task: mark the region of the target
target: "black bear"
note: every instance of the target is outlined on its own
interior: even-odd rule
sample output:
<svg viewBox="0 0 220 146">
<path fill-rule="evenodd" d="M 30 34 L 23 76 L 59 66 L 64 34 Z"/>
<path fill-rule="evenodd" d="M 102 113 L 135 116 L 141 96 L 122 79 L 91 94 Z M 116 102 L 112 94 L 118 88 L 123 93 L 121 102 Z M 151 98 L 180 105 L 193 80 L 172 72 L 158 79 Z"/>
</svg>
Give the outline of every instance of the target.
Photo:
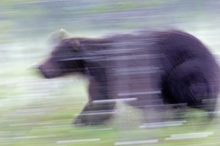
<svg viewBox="0 0 220 146">
<path fill-rule="evenodd" d="M 219 66 L 211 53 L 197 38 L 187 33 L 176 30 L 171 30 L 167 31 L 152 31 L 154 32 L 145 31 L 137 32 L 133 34 L 120 34 L 103 38 L 69 38 L 61 40 L 56 46 L 51 54 L 50 58 L 40 65 L 39 69 L 42 75 L 47 78 L 53 78 L 72 73 L 80 73 L 89 76 L 89 100 L 79 116 L 74 120 L 73 124 L 80 125 L 95 125 L 102 124 L 112 116 L 116 101 L 115 99 L 127 99 L 130 104 L 138 107 L 148 112 L 152 112 L 149 107 L 155 107 L 156 109 L 165 103 L 173 105 L 180 104 L 185 104 L 190 107 L 201 109 L 209 113 L 210 118 L 213 118 L 217 102 L 217 98 L 219 91 Z"/>
</svg>

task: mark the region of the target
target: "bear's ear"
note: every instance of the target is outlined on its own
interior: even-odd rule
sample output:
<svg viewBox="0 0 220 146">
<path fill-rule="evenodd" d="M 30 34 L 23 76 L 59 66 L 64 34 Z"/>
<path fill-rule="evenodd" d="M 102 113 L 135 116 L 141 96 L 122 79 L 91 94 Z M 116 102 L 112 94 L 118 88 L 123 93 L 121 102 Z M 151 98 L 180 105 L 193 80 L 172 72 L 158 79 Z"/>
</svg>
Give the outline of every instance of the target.
<svg viewBox="0 0 220 146">
<path fill-rule="evenodd" d="M 68 38 L 72 37 L 70 36 L 73 36 L 64 29 L 60 29 L 56 31 L 51 33 L 49 36 L 49 40 L 48 38 L 50 44 L 54 45 L 58 44 L 61 40 Z"/>
<path fill-rule="evenodd" d="M 69 38 L 73 35 L 71 34 L 66 31 L 66 30 L 61 28 L 58 32 L 60 36 L 61 41 L 63 39 Z"/>
</svg>

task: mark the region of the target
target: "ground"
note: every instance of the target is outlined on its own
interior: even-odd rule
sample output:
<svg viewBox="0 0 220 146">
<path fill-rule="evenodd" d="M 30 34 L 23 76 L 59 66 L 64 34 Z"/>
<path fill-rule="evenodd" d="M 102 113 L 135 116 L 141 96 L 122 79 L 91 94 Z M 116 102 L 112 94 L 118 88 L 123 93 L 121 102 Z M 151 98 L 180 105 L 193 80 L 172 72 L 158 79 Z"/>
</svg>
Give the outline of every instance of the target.
<svg viewBox="0 0 220 146">
<path fill-rule="evenodd" d="M 87 98 L 87 94 L 85 90 L 86 82 L 87 81 L 74 78 L 59 79 L 52 81 L 41 79 L 31 75 L 30 78 L 14 78 L 14 83 L 19 84 L 18 89 L 25 88 L 26 92 L 16 99 L 11 98 L 11 102 L 16 100 L 16 103 L 7 104 L 1 107 L 0 129 L 1 141 L 2 146 L 16 145 L 17 146 L 36 146 L 40 144 L 43 146 L 59 145 L 78 146 L 104 146 L 121 145 L 124 143 L 118 143 L 123 141 L 148 142 L 153 142 L 157 146 L 178 146 L 182 144 L 189 146 L 215 146 L 220 144 L 218 137 L 220 136 L 219 125 L 220 120 L 219 117 L 207 125 L 198 114 L 204 114 L 204 112 L 193 110 L 189 113 L 193 118 L 186 119 L 186 122 L 179 126 L 153 129 L 145 129 L 139 128 L 140 125 L 138 112 L 130 107 L 120 104 L 116 111 L 117 111 L 117 115 L 123 115 L 122 117 L 116 116 L 107 126 L 81 127 L 72 127 L 69 121 L 81 110 Z M 170 140 L 172 134 L 185 134 L 187 133 L 199 133 L 196 138 L 191 139 L 192 135 L 187 139 L 179 140 Z M 64 86 L 63 90 L 57 91 L 57 86 Z M 53 83 L 50 89 L 44 90 L 47 85 Z M 32 97 L 33 102 L 24 102 L 29 100 L 27 98 Z M 20 106 L 18 101 L 27 103 Z M 131 118 L 132 122 L 127 122 L 127 118 Z M 186 137 L 190 135 L 180 135 L 180 137 Z M 41 91 L 41 94 L 37 94 L 37 91 Z M 146 141 L 146 139 L 150 139 L 152 141 Z M 137 116 L 130 116 L 131 114 Z"/>
</svg>

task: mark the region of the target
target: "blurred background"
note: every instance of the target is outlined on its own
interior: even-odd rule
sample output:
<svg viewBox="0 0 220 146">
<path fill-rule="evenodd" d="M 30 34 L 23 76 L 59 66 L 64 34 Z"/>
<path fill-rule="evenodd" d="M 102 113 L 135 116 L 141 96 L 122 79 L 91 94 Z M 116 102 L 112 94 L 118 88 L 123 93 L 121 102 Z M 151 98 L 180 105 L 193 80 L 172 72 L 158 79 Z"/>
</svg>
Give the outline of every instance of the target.
<svg viewBox="0 0 220 146">
<path fill-rule="evenodd" d="M 59 145 L 88 146 L 137 145 L 176 146 L 184 145 L 187 146 L 216 146 L 220 145 L 219 136 L 220 136 L 219 127 L 220 122 L 218 117 L 210 123 L 204 122 L 203 116 L 203 112 L 191 109 L 189 118 L 174 126 L 159 128 L 144 129 L 140 124 L 140 116 L 139 112 L 120 103 L 119 104 L 115 118 L 105 126 L 83 127 L 75 127 L 71 126 L 72 119 L 79 113 L 87 100 L 87 80 L 78 76 L 67 77 L 50 80 L 43 79 L 35 70 L 35 66 L 47 57 L 48 52 L 52 49 L 48 43 L 48 36 L 54 31 L 64 28 L 74 36 L 98 37 L 114 33 L 121 33 L 144 29 L 166 29 L 177 28 L 188 32 L 196 36 L 208 46 L 214 55 L 219 59 L 220 32 L 219 25 L 220 1 L 212 0 L 166 0 L 69 0 L 1 0 L 0 3 L 0 146 L 33 146 L 37 145 L 48 146 Z"/>
</svg>

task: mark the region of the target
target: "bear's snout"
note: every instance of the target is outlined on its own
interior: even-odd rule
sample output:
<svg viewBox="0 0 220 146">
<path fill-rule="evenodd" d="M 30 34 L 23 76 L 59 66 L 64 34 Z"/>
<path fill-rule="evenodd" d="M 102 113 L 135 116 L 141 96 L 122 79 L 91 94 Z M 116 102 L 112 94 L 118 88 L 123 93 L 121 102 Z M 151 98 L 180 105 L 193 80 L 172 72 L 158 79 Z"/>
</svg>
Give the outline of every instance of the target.
<svg viewBox="0 0 220 146">
<path fill-rule="evenodd" d="M 37 67 L 37 71 L 42 75 L 44 76 L 42 77 L 49 78 L 50 78 L 43 66 L 44 65 L 41 65 Z"/>
<path fill-rule="evenodd" d="M 37 69 L 43 77 L 47 78 L 48 79 L 57 77 L 62 75 L 61 69 L 59 67 L 55 67 L 55 65 L 53 65 L 46 63 L 47 64 L 43 64 L 37 67 Z"/>
</svg>

